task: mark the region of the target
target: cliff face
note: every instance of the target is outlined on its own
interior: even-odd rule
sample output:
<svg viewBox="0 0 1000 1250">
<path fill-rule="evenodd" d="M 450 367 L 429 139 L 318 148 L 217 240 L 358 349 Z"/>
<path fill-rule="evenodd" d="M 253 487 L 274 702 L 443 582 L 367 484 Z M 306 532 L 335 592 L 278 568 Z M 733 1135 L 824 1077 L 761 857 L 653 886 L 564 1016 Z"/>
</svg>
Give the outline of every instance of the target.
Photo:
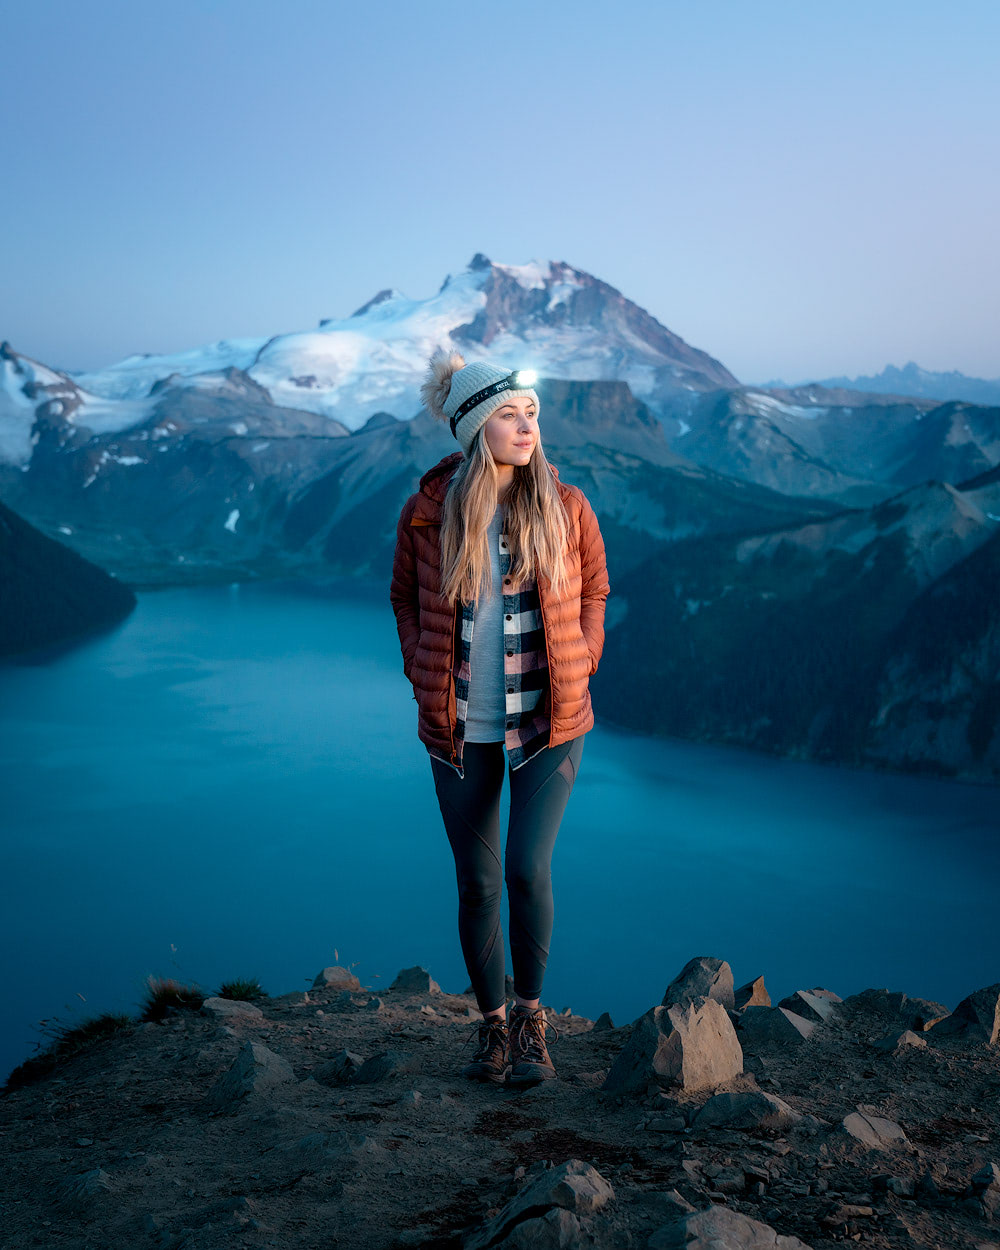
<svg viewBox="0 0 1000 1250">
<path fill-rule="evenodd" d="M 460 1076 L 480 1019 L 469 996 L 446 993 L 420 968 L 407 969 L 376 996 L 344 968 L 323 969 L 312 988 L 250 1003 L 202 996 L 158 1022 L 133 1023 L 46 1070 L 15 1073 L 0 1104 L 5 1246 L 201 1247 L 339 1246 L 354 1250 L 421 1245 L 465 1250 L 650 1246 L 830 1248 L 851 1237 L 873 1247 L 988 1245 L 1000 1236 L 998 985 L 976 991 L 954 1008 L 875 988 L 842 999 L 827 988 L 800 990 L 773 1006 L 760 976 L 736 989 L 726 961 L 700 956 L 688 962 L 644 1016 L 623 1026 L 547 1009 L 556 1079 L 523 1089 L 471 1082 Z"/>
<path fill-rule="evenodd" d="M 104 571 L 57 541 L 45 536 L 11 510 L 0 503 L 0 656 L 10 656 L 70 640 L 90 631 L 111 624 L 127 615 L 137 603 L 133 592 Z"/>
<path fill-rule="evenodd" d="M 1000 611 L 996 485 L 965 491 L 929 482 L 876 506 L 762 535 L 705 537 L 664 548 L 612 585 L 622 602 L 614 611 L 600 671 L 593 680 L 596 704 L 613 720 L 632 728 L 752 746 L 785 755 L 861 765 L 875 764 L 990 782 L 1000 781 L 1000 702 L 997 692 L 997 634 Z"/>
</svg>

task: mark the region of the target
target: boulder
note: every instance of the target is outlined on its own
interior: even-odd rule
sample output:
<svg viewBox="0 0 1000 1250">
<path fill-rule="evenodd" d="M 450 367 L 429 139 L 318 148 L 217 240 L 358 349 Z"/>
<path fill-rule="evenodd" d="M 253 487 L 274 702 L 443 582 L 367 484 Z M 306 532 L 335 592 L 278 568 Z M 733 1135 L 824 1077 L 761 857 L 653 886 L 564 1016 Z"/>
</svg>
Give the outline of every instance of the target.
<svg viewBox="0 0 1000 1250">
<path fill-rule="evenodd" d="M 247 1041 L 241 1049 L 232 1065 L 215 1083 L 204 1100 L 207 1108 L 224 1109 L 251 1095 L 264 1093 L 280 1085 L 296 1081 L 295 1074 L 287 1061 L 260 1043 Z"/>
<path fill-rule="evenodd" d="M 741 1042 L 752 1049 L 776 1044 L 780 1045 L 799 1044 L 809 1037 L 816 1026 L 814 1022 L 808 1020 L 784 1007 L 749 1006 L 740 1013 L 737 1026 Z"/>
<path fill-rule="evenodd" d="M 734 1007 L 738 1011 L 752 1005 L 771 1006 L 770 996 L 766 989 L 763 975 L 747 982 L 734 992 Z"/>
<path fill-rule="evenodd" d="M 427 970 L 419 966 L 414 966 L 400 971 L 390 987 L 391 991 L 413 994 L 442 993 L 440 986 L 431 977 Z"/>
<path fill-rule="evenodd" d="M 924 1037 L 910 1030 L 905 1030 L 901 1032 L 892 1032 L 874 1042 L 873 1047 L 884 1054 L 897 1055 L 914 1048 L 922 1048 L 926 1049 L 927 1043 Z"/>
<path fill-rule="evenodd" d="M 68 1211 L 74 1211 L 80 1214 L 88 1214 L 99 1198 L 107 1194 L 115 1192 L 117 1187 L 107 1172 L 99 1167 L 67 1177 L 57 1185 L 52 1196 L 56 1206 Z"/>
<path fill-rule="evenodd" d="M 687 1006 L 702 998 L 709 998 L 719 1002 L 725 1008 L 731 1009 L 735 1006 L 732 971 L 727 962 L 714 957 L 702 956 L 689 960 L 667 988 L 661 1001 L 662 1006 Z"/>
<path fill-rule="evenodd" d="M 313 983 L 313 988 L 331 988 L 352 991 L 361 990 L 360 980 L 349 969 L 339 966 L 331 966 L 323 969 L 318 973 Z"/>
<path fill-rule="evenodd" d="M 842 1004 L 845 1014 L 851 1015 L 856 1013 L 882 1020 L 887 1028 L 911 1029 L 918 1032 L 924 1031 L 930 1023 L 949 1015 L 948 1008 L 934 1001 L 910 997 L 901 992 L 870 988 L 844 998 Z"/>
<path fill-rule="evenodd" d="M 363 1056 L 343 1049 L 320 1067 L 314 1071 L 313 1076 L 316 1081 L 322 1084 L 330 1086 L 343 1085 L 352 1081 L 358 1070 L 362 1067 L 364 1060 Z"/>
<path fill-rule="evenodd" d="M 200 1010 L 202 1014 L 215 1019 L 222 1023 L 242 1022 L 251 1023 L 261 1023 L 265 1019 L 262 1010 L 249 1002 L 238 1000 L 232 1000 L 219 997 L 209 997 L 204 1000 Z"/>
<path fill-rule="evenodd" d="M 785 1130 L 802 1121 L 802 1116 L 780 1098 L 762 1091 L 719 1092 L 710 1098 L 695 1115 L 691 1126 L 697 1129 L 716 1127 L 743 1130 Z"/>
<path fill-rule="evenodd" d="M 615 1059 L 601 1088 L 607 1092 L 648 1094 L 661 1088 L 678 1087 L 688 1090 L 717 1086 L 742 1073 L 742 1051 L 726 1009 L 716 999 L 702 998 L 689 1005 L 655 1006 L 634 1022 L 629 1038 Z"/>
<path fill-rule="evenodd" d="M 421 1070 L 412 1056 L 395 1050 L 388 1050 L 367 1058 L 353 1076 L 352 1084 L 366 1084 L 379 1082 L 390 1076 Z"/>
<path fill-rule="evenodd" d="M 463 1242 L 464 1250 L 481 1250 L 501 1246 L 526 1250 L 530 1247 L 572 1247 L 581 1230 L 579 1218 L 595 1213 L 615 1196 L 613 1189 L 591 1164 L 578 1159 L 571 1159 L 559 1166 L 542 1171 L 501 1208 L 495 1216 L 473 1232 Z M 553 1208 L 573 1217 L 567 1220 L 553 1213 Z"/>
<path fill-rule="evenodd" d="M 993 1046 L 1000 1044 L 1000 982 L 976 991 L 961 1001 L 951 1014 L 933 1024 L 930 1030 L 936 1040 L 945 1037 L 956 1037 L 964 1041 L 983 1043 Z"/>
<path fill-rule="evenodd" d="M 335 1169 L 340 1172 L 357 1170 L 357 1162 L 362 1156 L 378 1152 L 382 1149 L 375 1140 L 362 1133 L 341 1130 L 312 1132 L 296 1140 L 279 1143 L 266 1152 L 261 1160 L 261 1170 L 274 1180 L 282 1180 L 298 1176 L 327 1172 Z"/>
<path fill-rule="evenodd" d="M 810 991 L 800 989 L 779 1002 L 779 1006 L 806 1020 L 816 1023 L 824 1023 L 833 1018 L 842 999 L 831 992 L 817 988 Z"/>
<path fill-rule="evenodd" d="M 655 1231 L 647 1242 L 648 1250 L 809 1250 L 808 1245 L 796 1237 L 778 1234 L 773 1227 L 721 1205 L 684 1215 Z"/>
<path fill-rule="evenodd" d="M 900 1125 L 893 1121 L 857 1110 L 847 1115 L 836 1128 L 844 1132 L 868 1148 L 885 1149 L 897 1144 L 909 1144 L 904 1131 Z"/>
</svg>

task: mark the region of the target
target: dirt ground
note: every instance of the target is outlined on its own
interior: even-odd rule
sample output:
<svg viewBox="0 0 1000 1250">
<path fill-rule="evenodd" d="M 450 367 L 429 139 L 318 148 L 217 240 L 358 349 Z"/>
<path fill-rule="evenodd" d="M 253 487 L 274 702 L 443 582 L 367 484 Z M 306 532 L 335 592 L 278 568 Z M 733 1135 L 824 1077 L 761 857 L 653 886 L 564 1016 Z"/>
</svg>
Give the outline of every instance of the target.
<svg viewBox="0 0 1000 1250">
<path fill-rule="evenodd" d="M 471 996 L 442 993 L 431 983 L 424 993 L 317 988 L 259 1000 L 260 1017 L 189 1010 L 98 1042 L 51 1073 L 0 1097 L 2 1196 L 0 1244 L 5 1250 L 122 1250 L 150 1246 L 175 1250 L 212 1247 L 383 1248 L 420 1245 L 455 1249 L 547 1166 L 582 1159 L 613 1187 L 614 1198 L 586 1221 L 586 1235 L 571 1245 L 645 1248 L 652 1233 L 678 1215 L 671 1190 L 698 1209 L 721 1203 L 821 1250 L 847 1240 L 875 1248 L 918 1247 L 928 1250 L 1000 1250 L 1000 1224 L 970 1193 L 970 1178 L 988 1163 L 1000 1163 L 1000 1048 L 981 1041 L 922 1034 L 927 1044 L 884 1055 L 873 1043 L 906 1025 L 886 993 L 855 996 L 799 1044 L 744 1045 L 744 1073 L 718 1089 L 615 1096 L 600 1088 L 632 1025 L 596 1028 L 591 1020 L 546 1010 L 559 1035 L 548 1043 L 560 1079 L 522 1090 L 470 1082 L 459 1074 L 474 1049 L 477 1013 Z M 685 1127 L 691 1115 L 720 1089 L 766 1091 L 817 1120 L 784 1132 Z M 899 1123 L 908 1141 L 866 1149 L 837 1125 L 858 1109 Z M 251 1041 L 270 1051 L 248 1091 L 218 1086 Z M 388 1051 L 384 1074 L 367 1083 L 338 1080 L 335 1057 L 346 1051 L 364 1060 Z"/>
</svg>

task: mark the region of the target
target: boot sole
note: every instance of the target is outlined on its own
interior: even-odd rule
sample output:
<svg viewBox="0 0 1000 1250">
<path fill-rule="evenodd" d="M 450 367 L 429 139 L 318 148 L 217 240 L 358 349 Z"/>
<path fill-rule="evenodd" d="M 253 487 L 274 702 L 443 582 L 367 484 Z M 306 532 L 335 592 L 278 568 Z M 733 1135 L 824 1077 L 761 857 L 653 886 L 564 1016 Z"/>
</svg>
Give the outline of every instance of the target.
<svg viewBox="0 0 1000 1250">
<path fill-rule="evenodd" d="M 553 1070 L 537 1068 L 535 1070 L 525 1073 L 515 1073 L 509 1070 L 505 1084 L 512 1086 L 524 1086 L 537 1084 L 547 1080 L 553 1080 L 558 1079 L 558 1074 Z"/>
</svg>

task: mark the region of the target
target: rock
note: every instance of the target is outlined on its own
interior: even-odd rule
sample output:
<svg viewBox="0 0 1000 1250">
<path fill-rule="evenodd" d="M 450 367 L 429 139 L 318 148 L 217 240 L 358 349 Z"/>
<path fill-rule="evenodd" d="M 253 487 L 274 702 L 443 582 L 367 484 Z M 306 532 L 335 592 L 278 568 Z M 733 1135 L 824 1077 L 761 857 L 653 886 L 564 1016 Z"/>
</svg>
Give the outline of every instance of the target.
<svg viewBox="0 0 1000 1250">
<path fill-rule="evenodd" d="M 261 1094 L 275 1087 L 295 1080 L 295 1074 L 287 1061 L 258 1042 L 246 1041 L 230 1068 L 217 1080 L 204 1101 L 209 1108 L 223 1109 L 252 1094 Z"/>
<path fill-rule="evenodd" d="M 795 1237 L 778 1234 L 774 1228 L 724 1206 L 714 1206 L 681 1217 L 655 1231 L 647 1243 L 649 1250 L 809 1250 L 808 1245 Z"/>
<path fill-rule="evenodd" d="M 881 1174 L 872 1178 L 873 1193 L 889 1192 L 902 1197 L 914 1197 L 915 1183 L 912 1178 L 885 1174 Z"/>
<path fill-rule="evenodd" d="M 928 1168 L 919 1179 L 915 1187 L 915 1198 L 920 1201 L 931 1204 L 937 1203 L 940 1199 L 940 1190 L 930 1170 Z"/>
<path fill-rule="evenodd" d="M 418 1090 L 414 1088 L 406 1091 L 397 1101 L 402 1105 L 407 1106 L 417 1107 L 424 1101 L 424 1095 Z"/>
<path fill-rule="evenodd" d="M 934 1024 L 931 1029 L 934 1039 L 950 1036 L 956 1037 L 964 1041 L 979 1042 L 994 1046 L 1000 1044 L 1000 982 L 976 991 L 961 1001 L 952 1013 Z"/>
<path fill-rule="evenodd" d="M 594 1214 L 615 1196 L 613 1189 L 592 1165 L 578 1159 L 571 1159 L 559 1166 L 540 1170 L 496 1215 L 467 1237 L 463 1243 L 464 1250 L 485 1250 L 496 1245 L 524 1247 L 573 1246 L 575 1241 L 551 1239 L 555 1237 L 578 1237 L 580 1230 L 578 1217 Z M 546 1227 L 526 1230 L 524 1236 L 532 1235 L 543 1240 L 504 1241 L 514 1234 L 515 1228 L 530 1223 L 540 1223 L 541 1219 L 527 1219 L 528 1213 L 534 1216 L 546 1207 L 559 1208 L 574 1217 L 573 1223 L 553 1217 Z M 536 1164 L 525 1175 L 531 1177 Z"/>
<path fill-rule="evenodd" d="M 593 1027 L 594 1031 L 612 1030 L 615 1026 L 609 1013 L 605 1011 L 598 1018 L 595 1022 Z"/>
<path fill-rule="evenodd" d="M 841 998 L 829 991 L 816 988 L 811 991 L 799 990 L 782 1000 L 778 1006 L 791 1012 L 797 1016 L 815 1023 L 825 1023 L 835 1016 L 838 1004 L 842 1002 Z"/>
<path fill-rule="evenodd" d="M 415 1062 L 412 1056 L 393 1050 L 388 1050 L 377 1054 L 365 1060 L 353 1077 L 352 1084 L 370 1084 L 383 1080 L 390 1076 L 415 1071 Z"/>
<path fill-rule="evenodd" d="M 870 988 L 843 999 L 842 1007 L 847 1015 L 859 1014 L 883 1019 L 887 1027 L 895 1027 L 922 1032 L 933 1022 L 947 1016 L 950 1012 L 942 1004 L 920 998 L 912 998 L 901 992 Z"/>
<path fill-rule="evenodd" d="M 264 1016 L 261 1009 L 250 1003 L 240 1000 L 231 1000 L 218 997 L 210 997 L 205 999 L 200 1010 L 202 1014 L 213 1018 L 221 1022 L 264 1022 Z"/>
<path fill-rule="evenodd" d="M 763 976 L 760 976 L 746 983 L 734 992 L 734 1005 L 736 1010 L 740 1011 L 750 1005 L 771 1006 L 771 999 L 766 989 Z"/>
<path fill-rule="evenodd" d="M 718 1001 L 724 1008 L 734 1008 L 733 978 L 730 966 L 725 961 L 706 956 L 690 959 L 666 989 L 660 1004 L 666 1007 L 674 1005 L 689 1006 L 699 999 L 705 997 Z"/>
<path fill-rule="evenodd" d="M 689 1005 L 655 1006 L 636 1021 L 624 1046 L 615 1059 L 601 1088 L 614 1093 L 653 1093 L 659 1087 L 679 1086 L 686 1090 L 717 1086 L 742 1073 L 742 1051 L 726 1009 L 716 999 L 702 998 Z"/>
<path fill-rule="evenodd" d="M 866 1147 L 882 1149 L 898 1143 L 909 1144 L 904 1131 L 901 1126 L 894 1121 L 859 1111 L 855 1111 L 845 1117 L 836 1128 L 846 1133 Z"/>
<path fill-rule="evenodd" d="M 637 1200 L 646 1205 L 653 1207 L 655 1211 L 671 1218 L 676 1218 L 680 1215 L 695 1212 L 695 1207 L 682 1196 L 676 1188 L 669 1191 L 655 1191 L 639 1195 Z"/>
<path fill-rule="evenodd" d="M 361 990 L 360 980 L 348 969 L 338 965 L 324 968 L 317 975 L 313 983 L 313 988 L 332 988 L 351 991 Z"/>
<path fill-rule="evenodd" d="M 561 1208 L 553 1208 L 540 1217 L 525 1220 L 514 1225 L 512 1231 L 500 1242 L 495 1244 L 495 1250 L 576 1250 L 593 1242 L 583 1240 L 581 1223 L 573 1213 Z"/>
<path fill-rule="evenodd" d="M 971 1194 L 981 1203 L 987 1216 L 994 1220 L 1000 1211 L 1000 1167 L 994 1162 L 990 1162 L 971 1177 L 970 1184 Z"/>
<path fill-rule="evenodd" d="M 57 1185 L 53 1197 L 56 1205 L 67 1210 L 85 1211 L 93 1205 L 97 1198 L 105 1194 L 114 1192 L 116 1187 L 109 1174 L 99 1167 L 66 1178 Z"/>
<path fill-rule="evenodd" d="M 440 986 L 431 977 L 427 970 L 419 966 L 414 966 L 400 971 L 389 988 L 393 991 L 412 994 L 425 993 L 442 993 Z"/>
<path fill-rule="evenodd" d="M 748 1006 L 740 1014 L 737 1026 L 741 1042 L 752 1047 L 777 1043 L 783 1045 L 798 1044 L 809 1037 L 816 1025 L 784 1007 Z"/>
<path fill-rule="evenodd" d="M 994 1162 L 990 1162 L 971 1177 L 970 1186 L 974 1193 L 980 1194 L 991 1188 L 1000 1188 L 1000 1167 Z"/>
<path fill-rule="evenodd" d="M 911 1030 L 905 1030 L 901 1032 L 892 1032 L 873 1043 L 874 1048 L 885 1054 L 896 1055 L 900 1054 L 911 1048 L 926 1048 L 927 1043 L 924 1037 Z"/>
<path fill-rule="evenodd" d="M 268 1150 L 261 1160 L 261 1167 L 273 1178 L 285 1178 L 293 1176 L 320 1173 L 332 1170 L 349 1170 L 361 1156 L 381 1151 L 379 1144 L 365 1134 L 340 1130 L 331 1132 L 323 1131 L 313 1132 L 293 1141 L 280 1143 Z"/>
<path fill-rule="evenodd" d="M 364 1007 L 365 1009 L 375 1011 L 382 1011 L 384 1008 L 384 1003 L 381 997 L 376 996 L 372 996 L 365 1002 Z"/>
<path fill-rule="evenodd" d="M 646 1123 L 645 1127 L 648 1131 L 657 1132 L 680 1133 L 686 1129 L 687 1124 L 683 1116 L 676 1115 L 672 1116 L 656 1116 Z"/>
<path fill-rule="evenodd" d="M 693 1117 L 692 1126 L 697 1129 L 720 1127 L 743 1130 L 758 1129 L 772 1129 L 782 1131 L 800 1122 L 803 1117 L 781 1099 L 762 1091 L 721 1092 L 710 1098 Z"/>
<path fill-rule="evenodd" d="M 341 1051 L 319 1068 L 314 1071 L 313 1075 L 314 1079 L 322 1084 L 331 1086 L 347 1084 L 353 1080 L 356 1073 L 362 1066 L 365 1059 L 360 1055 L 346 1050 Z"/>
</svg>

